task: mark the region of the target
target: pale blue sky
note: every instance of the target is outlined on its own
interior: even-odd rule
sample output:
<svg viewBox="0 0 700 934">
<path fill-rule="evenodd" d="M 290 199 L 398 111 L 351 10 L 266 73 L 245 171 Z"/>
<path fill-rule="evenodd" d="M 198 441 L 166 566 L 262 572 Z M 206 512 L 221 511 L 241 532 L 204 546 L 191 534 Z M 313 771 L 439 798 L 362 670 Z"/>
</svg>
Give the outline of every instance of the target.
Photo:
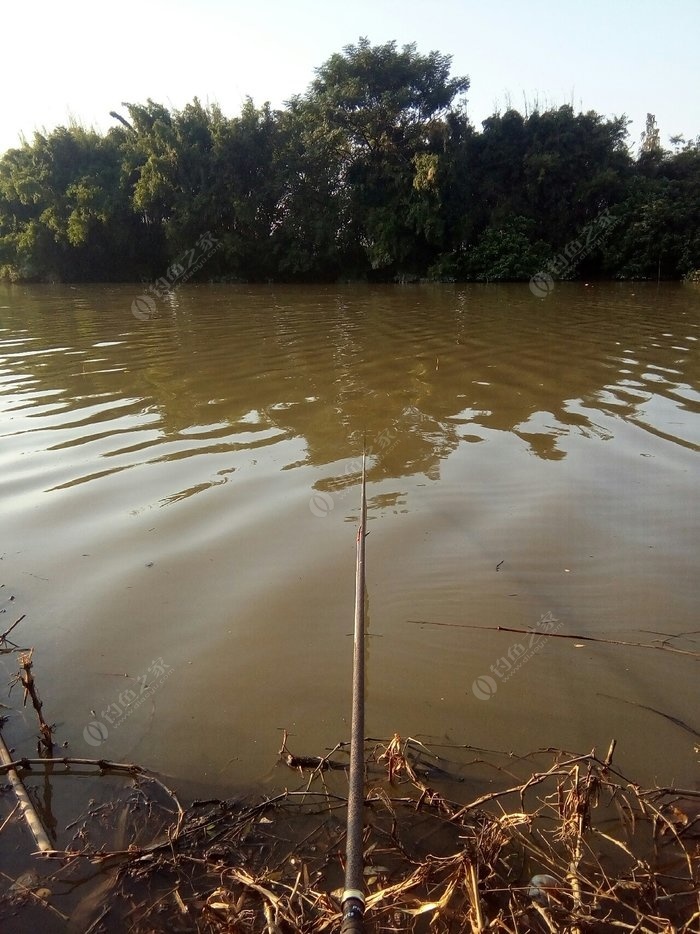
<svg viewBox="0 0 700 934">
<path fill-rule="evenodd" d="M 523 108 L 524 96 L 545 106 L 567 103 L 609 115 L 628 114 L 632 143 L 638 142 L 647 111 L 655 113 L 665 145 L 673 134 L 700 135 L 700 0 L 577 0 L 432 0 L 423 3 L 416 0 L 293 0 L 122 0 L 114 4 L 95 0 L 35 0 L 3 9 L 0 152 L 18 143 L 19 134 L 67 123 L 71 116 L 103 130 L 113 122 L 108 113 L 124 101 L 143 102 L 149 97 L 172 107 L 182 107 L 196 95 L 204 102 L 217 102 L 228 115 L 237 113 L 246 94 L 279 107 L 288 96 L 305 91 L 315 68 L 331 54 L 365 34 L 374 44 L 396 39 L 399 44 L 416 41 L 421 52 L 436 50 L 453 55 L 453 74 L 469 75 L 468 113 L 476 126 L 497 108 Z"/>
</svg>

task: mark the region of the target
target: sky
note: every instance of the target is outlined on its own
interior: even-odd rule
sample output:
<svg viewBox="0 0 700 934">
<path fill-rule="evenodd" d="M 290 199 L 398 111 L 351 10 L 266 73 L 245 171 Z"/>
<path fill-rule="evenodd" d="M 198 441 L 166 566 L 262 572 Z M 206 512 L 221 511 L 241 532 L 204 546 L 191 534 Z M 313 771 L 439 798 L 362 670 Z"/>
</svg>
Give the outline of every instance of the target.
<svg viewBox="0 0 700 934">
<path fill-rule="evenodd" d="M 293 0 L 102 0 L 31 0 L 26 4 L 13 3 L 3 9 L 0 67 L 0 152 L 19 144 L 21 136 L 74 121 L 104 131 L 114 123 L 108 112 L 122 109 L 122 102 L 145 102 L 148 97 L 171 108 L 181 108 L 196 96 L 204 103 L 217 103 L 229 117 L 238 113 L 245 97 L 280 108 L 292 95 L 306 91 L 315 69 L 335 52 L 365 36 L 375 45 L 395 39 L 399 46 L 415 41 L 419 52 L 438 51 L 452 56 L 452 74 L 471 78 L 466 110 L 476 128 L 493 112 L 539 104 L 540 109 L 571 103 L 575 109 L 631 118 L 629 144 L 636 150 L 648 111 L 655 114 L 664 146 L 672 135 L 700 136 L 700 0 L 522 0 Z"/>
</svg>

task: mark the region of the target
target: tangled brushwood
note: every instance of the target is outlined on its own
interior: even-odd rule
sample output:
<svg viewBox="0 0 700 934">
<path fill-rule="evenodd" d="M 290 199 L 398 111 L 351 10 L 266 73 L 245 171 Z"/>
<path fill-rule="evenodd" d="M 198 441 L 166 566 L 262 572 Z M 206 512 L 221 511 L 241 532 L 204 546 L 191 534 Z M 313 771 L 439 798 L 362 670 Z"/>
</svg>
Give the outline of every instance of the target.
<svg viewBox="0 0 700 934">
<path fill-rule="evenodd" d="M 389 742 L 367 742 L 368 774 L 364 846 L 368 932 L 588 932 L 592 931 L 693 932 L 700 930 L 699 861 L 700 791 L 669 788 L 643 789 L 626 779 L 613 765 L 614 742 L 605 758 L 551 750 L 524 758 L 465 747 L 438 747 L 395 736 Z M 125 766 L 130 786 L 108 803 L 95 806 L 71 827 L 71 843 L 36 860 L 37 872 L 6 893 L 0 912 L 41 914 L 43 929 L 57 929 L 61 918 L 67 929 L 96 932 L 264 932 L 269 933 L 338 931 L 345 836 L 346 748 L 341 744 L 325 757 L 302 757 L 289 752 L 285 737 L 279 762 L 297 774 L 300 786 L 257 801 L 195 801 L 183 810 L 175 795 L 140 768 Z M 78 882 L 89 890 L 68 915 L 60 911 L 60 892 L 75 891 Z M 23 760 L 16 767 L 35 775 L 37 760 Z M 95 762 L 98 772 L 115 774 L 115 763 Z M 63 760 L 66 771 L 78 768 L 68 760 Z M 119 849 L 113 845 L 119 827 Z"/>
</svg>

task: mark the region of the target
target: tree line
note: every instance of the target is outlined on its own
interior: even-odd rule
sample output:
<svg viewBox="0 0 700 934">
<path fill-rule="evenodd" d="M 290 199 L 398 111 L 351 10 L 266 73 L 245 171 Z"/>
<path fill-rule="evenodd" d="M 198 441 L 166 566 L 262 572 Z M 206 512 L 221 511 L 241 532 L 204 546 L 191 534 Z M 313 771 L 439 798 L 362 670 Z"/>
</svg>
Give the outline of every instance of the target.
<svg viewBox="0 0 700 934">
<path fill-rule="evenodd" d="M 435 52 L 419 54 L 414 43 L 398 49 L 395 42 L 374 46 L 363 38 L 321 64 L 306 93 L 293 97 L 278 111 L 247 99 L 237 117 L 226 117 L 217 105 L 203 106 L 196 98 L 181 110 L 171 110 L 149 99 L 145 104 L 124 103 L 106 134 L 74 124 L 39 134 L 0 157 L 0 277 L 14 281 L 115 281 L 156 279 L 206 236 L 217 245 L 197 275 L 204 280 L 242 281 L 433 280 L 518 281 L 549 268 L 563 279 L 578 276 L 628 279 L 693 277 L 700 268 L 700 138 L 689 142 L 677 136 L 666 150 L 651 114 L 637 155 L 630 153 L 626 117 L 606 118 L 592 111 L 575 113 L 572 107 L 492 114 L 478 131 L 467 118 L 465 100 L 469 79 L 451 75 L 451 57 Z M 598 231 L 590 249 L 578 249 L 590 229 Z"/>
</svg>

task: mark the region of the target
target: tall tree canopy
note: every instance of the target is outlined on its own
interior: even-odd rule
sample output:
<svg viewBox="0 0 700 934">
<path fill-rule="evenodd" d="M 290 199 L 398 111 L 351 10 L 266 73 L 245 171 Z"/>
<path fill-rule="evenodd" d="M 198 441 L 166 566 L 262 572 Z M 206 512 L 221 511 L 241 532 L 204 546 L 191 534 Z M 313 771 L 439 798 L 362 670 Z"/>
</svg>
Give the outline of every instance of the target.
<svg viewBox="0 0 700 934">
<path fill-rule="evenodd" d="M 466 115 L 467 78 L 451 76 L 451 58 L 438 52 L 418 53 L 416 45 L 373 45 L 364 37 L 322 63 L 308 89 L 277 111 L 248 99 L 232 118 L 196 99 L 178 112 L 153 101 L 126 103 L 111 113 L 115 124 L 105 135 L 73 125 L 35 136 L 0 157 L 0 278 L 32 281 L 157 279 L 207 233 L 220 244 L 198 274 L 230 281 L 372 279 L 384 281 L 422 279 L 525 280 L 572 250 L 603 216 L 610 224 L 598 227 L 595 247 L 556 269 L 560 276 L 681 277 L 700 269 L 700 140 L 672 139 L 673 151 L 665 150 L 654 117 L 650 115 L 636 159 L 626 145 L 627 121 L 561 107 L 522 115 L 514 110 L 492 114 L 477 131 Z"/>
<path fill-rule="evenodd" d="M 450 78 L 451 57 L 434 51 L 426 55 L 418 54 L 415 42 L 397 51 L 395 42 L 373 47 L 364 37 L 357 45 L 348 45 L 341 54 L 335 54 L 317 70 L 317 75 L 305 97 L 330 126 L 340 129 L 352 146 L 371 151 L 392 150 L 408 145 L 416 146 L 423 142 L 432 121 L 443 119 L 450 110 L 456 97 L 466 92 L 469 86 L 468 78 Z"/>
</svg>

